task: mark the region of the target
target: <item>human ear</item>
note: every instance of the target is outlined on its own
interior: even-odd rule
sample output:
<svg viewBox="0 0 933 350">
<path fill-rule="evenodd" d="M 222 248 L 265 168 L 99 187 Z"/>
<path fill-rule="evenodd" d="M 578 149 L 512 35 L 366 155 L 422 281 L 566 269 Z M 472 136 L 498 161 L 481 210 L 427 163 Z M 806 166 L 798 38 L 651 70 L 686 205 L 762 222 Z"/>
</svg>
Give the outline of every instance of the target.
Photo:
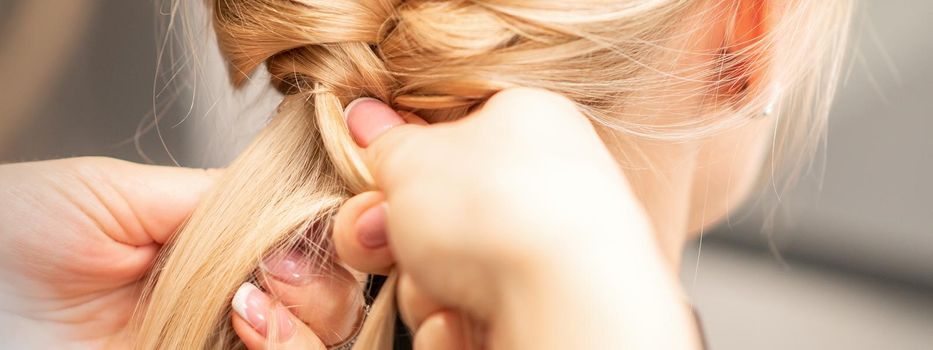
<svg viewBox="0 0 933 350">
<path fill-rule="evenodd" d="M 721 2 L 722 11 L 724 20 L 722 36 L 721 57 L 722 72 L 720 92 L 733 99 L 739 100 L 751 91 L 761 91 L 770 88 L 766 82 L 770 56 L 767 38 L 771 22 L 769 7 L 770 1 L 762 0 L 734 0 Z"/>
</svg>

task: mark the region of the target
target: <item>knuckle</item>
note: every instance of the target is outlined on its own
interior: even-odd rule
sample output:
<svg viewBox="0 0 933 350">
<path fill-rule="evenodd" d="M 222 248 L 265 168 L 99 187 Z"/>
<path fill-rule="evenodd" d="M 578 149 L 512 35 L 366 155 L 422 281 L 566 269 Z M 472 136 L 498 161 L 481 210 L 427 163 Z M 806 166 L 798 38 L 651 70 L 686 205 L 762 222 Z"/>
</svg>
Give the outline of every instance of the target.
<svg viewBox="0 0 933 350">
<path fill-rule="evenodd" d="M 504 89 L 495 94 L 490 98 L 489 103 L 496 103 L 501 100 L 510 101 L 526 101 L 530 102 L 539 101 L 545 101 L 557 97 L 558 99 L 561 95 L 542 88 L 526 87 L 517 87 L 513 88 Z"/>
<path fill-rule="evenodd" d="M 570 130 L 579 130 L 592 127 L 589 121 L 576 103 L 564 96 L 547 90 L 534 88 L 515 88 L 504 90 L 491 97 L 479 114 L 485 114 L 490 118 L 479 118 L 494 124 L 502 132 L 509 130 L 534 130 L 540 134 L 563 134 Z"/>
<path fill-rule="evenodd" d="M 63 170 L 85 181 L 92 181 L 106 179 L 108 175 L 114 173 L 119 167 L 130 163 L 113 158 L 103 157 L 77 157 L 58 160 Z"/>
<path fill-rule="evenodd" d="M 494 108 L 514 108 L 518 106 L 525 111 L 552 113 L 556 111 L 563 112 L 571 111 L 578 114 L 577 104 L 563 95 L 545 89 L 535 88 L 522 87 L 518 88 L 512 88 L 503 90 L 492 96 L 486 104 Z"/>
</svg>

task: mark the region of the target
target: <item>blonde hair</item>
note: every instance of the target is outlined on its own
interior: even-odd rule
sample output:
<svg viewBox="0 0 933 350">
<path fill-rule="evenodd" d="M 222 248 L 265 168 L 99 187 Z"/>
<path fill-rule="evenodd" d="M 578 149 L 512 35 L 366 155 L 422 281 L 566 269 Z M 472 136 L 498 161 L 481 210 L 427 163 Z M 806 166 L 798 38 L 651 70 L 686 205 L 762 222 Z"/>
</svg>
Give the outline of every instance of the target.
<svg viewBox="0 0 933 350">
<path fill-rule="evenodd" d="M 771 100 L 770 86 L 779 84 L 783 96 L 775 111 L 779 119 L 775 148 L 797 155 L 819 138 L 834 90 L 851 10 L 851 1 L 781 1 L 780 13 L 766 17 L 769 28 L 749 42 L 712 54 L 705 64 L 675 70 L 663 64 L 679 53 L 670 45 L 684 19 L 725 0 L 589 1 L 453 0 L 449 1 L 345 0 L 213 0 L 213 25 L 234 86 L 239 86 L 264 63 L 276 89 L 285 95 L 269 125 L 224 173 L 223 177 L 169 244 L 155 266 L 138 318 L 137 349 L 224 349 L 242 346 L 229 325 L 231 295 L 242 282 L 257 279 L 257 267 L 271 251 L 299 247 L 323 264 L 329 258 L 328 219 L 350 195 L 375 188 L 344 123 L 343 106 L 361 96 L 375 97 L 401 109 L 413 110 L 430 121 L 456 120 L 497 91 L 511 87 L 535 87 L 553 90 L 570 98 L 604 133 L 664 141 L 678 141 L 708 136 L 741 124 L 759 114 Z M 685 111 L 667 124 L 627 112 L 625 107 L 640 97 L 639 91 L 675 91 L 671 85 L 701 82 L 705 89 L 679 93 L 708 97 L 701 111 Z M 389 280 L 365 323 L 355 349 L 389 348 L 394 320 L 394 279 Z M 716 16 L 736 17 L 734 5 Z M 672 100 L 691 96 L 671 95 Z"/>
</svg>

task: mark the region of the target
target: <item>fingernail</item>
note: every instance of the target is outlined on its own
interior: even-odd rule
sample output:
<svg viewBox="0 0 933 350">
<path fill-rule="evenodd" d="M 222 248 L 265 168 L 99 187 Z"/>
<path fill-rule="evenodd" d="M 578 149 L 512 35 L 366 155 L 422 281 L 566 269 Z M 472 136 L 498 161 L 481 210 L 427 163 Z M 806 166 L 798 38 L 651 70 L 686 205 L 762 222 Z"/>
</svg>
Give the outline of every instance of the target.
<svg viewBox="0 0 933 350">
<path fill-rule="evenodd" d="M 262 270 L 268 273 L 276 279 L 289 284 L 298 286 L 307 284 L 317 274 L 311 262 L 305 255 L 293 250 L 275 253 L 264 260 L 261 266 Z"/>
<path fill-rule="evenodd" d="M 348 104 L 344 111 L 348 128 L 354 141 L 361 147 L 367 147 L 372 141 L 385 132 L 395 126 L 405 123 L 404 119 L 390 107 L 384 103 L 374 98 L 363 97 L 355 100 Z"/>
<path fill-rule="evenodd" d="M 277 340 L 280 342 L 287 340 L 295 333 L 295 328 L 289 316 L 289 311 L 283 307 L 275 306 L 268 296 L 251 283 L 248 282 L 241 285 L 235 294 L 232 303 L 232 307 L 237 314 L 244 319 L 259 333 L 264 337 L 268 336 L 268 328 L 274 317 L 274 323 L 277 329 Z"/>
<path fill-rule="evenodd" d="M 387 244 L 386 223 L 386 216 L 387 208 L 384 202 L 379 205 L 367 209 L 359 218 L 356 224 L 356 231 L 359 242 L 365 247 L 371 249 L 381 248 Z"/>
</svg>

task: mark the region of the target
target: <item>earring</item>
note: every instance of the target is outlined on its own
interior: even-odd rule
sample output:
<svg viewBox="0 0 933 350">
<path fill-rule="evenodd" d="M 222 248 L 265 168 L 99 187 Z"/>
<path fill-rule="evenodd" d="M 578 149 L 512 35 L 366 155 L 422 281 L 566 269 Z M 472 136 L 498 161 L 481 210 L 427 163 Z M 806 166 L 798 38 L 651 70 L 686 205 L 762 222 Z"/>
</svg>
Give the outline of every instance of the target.
<svg viewBox="0 0 933 350">
<path fill-rule="evenodd" d="M 780 100 L 782 92 L 780 85 L 776 84 L 771 88 L 771 94 L 767 103 L 761 113 L 761 117 L 768 117 L 774 114 L 776 107 Z"/>
</svg>

